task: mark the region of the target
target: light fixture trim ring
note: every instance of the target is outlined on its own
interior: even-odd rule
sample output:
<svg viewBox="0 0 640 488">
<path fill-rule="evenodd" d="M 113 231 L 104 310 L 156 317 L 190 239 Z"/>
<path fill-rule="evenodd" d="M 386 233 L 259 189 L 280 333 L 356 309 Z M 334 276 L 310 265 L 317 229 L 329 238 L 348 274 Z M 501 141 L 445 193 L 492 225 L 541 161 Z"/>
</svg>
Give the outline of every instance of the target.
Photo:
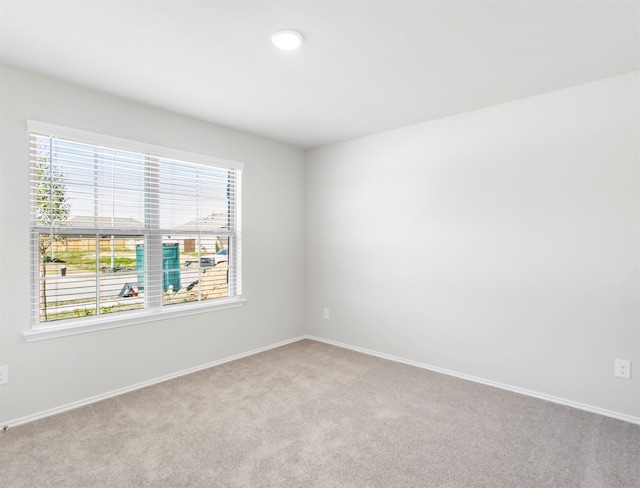
<svg viewBox="0 0 640 488">
<path fill-rule="evenodd" d="M 278 31 L 274 33 L 271 39 L 273 44 L 277 47 L 284 50 L 292 50 L 298 48 L 304 41 L 304 37 L 298 32 L 294 30 L 288 29 L 284 29 Z"/>
</svg>

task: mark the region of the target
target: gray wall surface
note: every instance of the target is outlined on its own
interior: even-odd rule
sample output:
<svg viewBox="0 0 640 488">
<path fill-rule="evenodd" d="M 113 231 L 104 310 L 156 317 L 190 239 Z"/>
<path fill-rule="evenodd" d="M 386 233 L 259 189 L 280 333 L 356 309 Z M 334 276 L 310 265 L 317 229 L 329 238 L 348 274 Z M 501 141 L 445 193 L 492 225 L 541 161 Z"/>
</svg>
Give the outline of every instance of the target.
<svg viewBox="0 0 640 488">
<path fill-rule="evenodd" d="M 636 417 L 640 416 L 639 225 L 639 81 L 638 72 L 312 150 L 307 155 L 306 192 L 308 287 L 308 330 L 312 335 L 463 374 Z M 632 360 L 632 380 L 614 377 L 614 358 Z M 323 320 L 323 308 L 330 309 L 330 320 Z"/>
<path fill-rule="evenodd" d="M 0 422 L 34 415 L 307 334 L 636 418 L 640 417 L 639 148 L 639 75 L 630 74 L 304 152 L 284 145 L 8 67 L 1 68 L 0 189 L 0 364 L 10 365 L 10 384 L 0 387 Z M 29 172 L 27 118 L 246 163 L 243 178 L 243 290 L 248 303 L 243 307 L 29 343 L 22 336 L 29 327 Z M 632 380 L 613 377 L 614 358 L 632 360 Z M 323 308 L 330 308 L 330 320 L 322 319 Z"/>
<path fill-rule="evenodd" d="M 31 415 L 293 338 L 302 334 L 304 259 L 303 207 L 304 201 L 304 152 L 294 148 L 50 79 L 3 66 L 1 74 L 2 134 L 0 173 L 0 277 L 0 364 L 10 365 L 9 384 L 0 387 L 0 420 L 7 421 Z M 26 118 L 246 163 L 243 174 L 243 294 L 248 300 L 244 307 L 212 312 L 30 343 L 26 343 L 22 333 L 29 329 L 29 156 Z"/>
</svg>

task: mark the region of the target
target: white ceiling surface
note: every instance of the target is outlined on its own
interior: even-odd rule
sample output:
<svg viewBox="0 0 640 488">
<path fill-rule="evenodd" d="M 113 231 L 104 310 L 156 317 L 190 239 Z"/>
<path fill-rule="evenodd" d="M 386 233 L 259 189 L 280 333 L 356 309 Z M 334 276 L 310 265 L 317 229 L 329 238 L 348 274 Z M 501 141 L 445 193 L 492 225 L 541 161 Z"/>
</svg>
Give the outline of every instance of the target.
<svg viewBox="0 0 640 488">
<path fill-rule="evenodd" d="M 48 75 L 306 149 L 459 113 L 633 71 L 639 70 L 639 1 L 517 1 L 273 1 L 33 0 L 0 0 L 1 29 L 0 62 Z M 280 51 L 271 44 L 270 37 L 277 29 L 298 29 L 307 40 L 298 51 Z"/>
</svg>

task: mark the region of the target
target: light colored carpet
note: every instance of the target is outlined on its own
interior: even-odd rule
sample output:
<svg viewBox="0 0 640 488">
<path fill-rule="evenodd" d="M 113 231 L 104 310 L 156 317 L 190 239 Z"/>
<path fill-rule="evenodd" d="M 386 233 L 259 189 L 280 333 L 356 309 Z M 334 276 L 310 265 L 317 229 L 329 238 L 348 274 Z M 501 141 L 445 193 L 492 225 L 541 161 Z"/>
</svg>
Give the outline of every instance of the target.
<svg viewBox="0 0 640 488">
<path fill-rule="evenodd" d="M 0 487 L 386 487 L 640 487 L 640 426 L 627 423 L 320 343 L 305 340 L 12 429 L 0 434 Z"/>
</svg>

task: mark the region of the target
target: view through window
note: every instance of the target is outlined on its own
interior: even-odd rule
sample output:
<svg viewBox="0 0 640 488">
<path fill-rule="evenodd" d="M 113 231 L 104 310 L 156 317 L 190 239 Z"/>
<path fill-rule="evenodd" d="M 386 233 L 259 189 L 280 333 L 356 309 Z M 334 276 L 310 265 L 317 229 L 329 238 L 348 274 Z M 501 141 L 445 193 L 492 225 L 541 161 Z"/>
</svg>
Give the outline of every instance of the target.
<svg viewBox="0 0 640 488">
<path fill-rule="evenodd" d="M 208 301 L 227 300 L 241 295 L 240 264 L 240 164 L 218 160 L 193 162 L 166 156 L 162 148 L 140 146 L 143 150 L 120 149 L 118 140 L 108 139 L 106 144 L 76 140 L 43 130 L 36 122 L 30 125 L 32 219 L 32 320 L 35 325 L 77 319 L 180 305 L 186 307 Z"/>
</svg>

